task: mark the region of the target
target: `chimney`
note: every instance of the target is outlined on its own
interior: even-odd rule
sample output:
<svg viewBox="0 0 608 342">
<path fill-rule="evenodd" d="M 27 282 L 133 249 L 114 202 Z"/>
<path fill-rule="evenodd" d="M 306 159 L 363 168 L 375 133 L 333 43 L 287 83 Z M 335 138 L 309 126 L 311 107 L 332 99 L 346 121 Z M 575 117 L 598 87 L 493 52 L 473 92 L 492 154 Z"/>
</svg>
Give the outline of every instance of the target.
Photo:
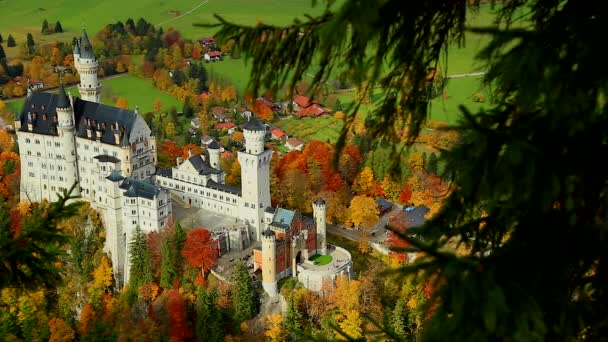
<svg viewBox="0 0 608 342">
<path fill-rule="evenodd" d="M 101 127 L 99 123 L 97 123 L 96 134 L 97 138 L 100 139 L 101 139 L 102 135 Z"/>
<path fill-rule="evenodd" d="M 34 131 L 33 130 L 33 123 L 32 116 L 31 112 L 28 112 L 27 121 L 27 130 L 30 132 Z"/>
<path fill-rule="evenodd" d="M 183 158 L 181 157 L 177 157 L 176 160 L 177 166 L 178 166 L 183 162 Z"/>
<path fill-rule="evenodd" d="M 92 120 L 88 119 L 87 122 L 86 130 L 87 138 L 92 138 L 91 121 Z"/>
<path fill-rule="evenodd" d="M 120 144 L 120 132 L 117 130 L 115 130 L 114 133 L 115 144 L 118 145 Z"/>
</svg>

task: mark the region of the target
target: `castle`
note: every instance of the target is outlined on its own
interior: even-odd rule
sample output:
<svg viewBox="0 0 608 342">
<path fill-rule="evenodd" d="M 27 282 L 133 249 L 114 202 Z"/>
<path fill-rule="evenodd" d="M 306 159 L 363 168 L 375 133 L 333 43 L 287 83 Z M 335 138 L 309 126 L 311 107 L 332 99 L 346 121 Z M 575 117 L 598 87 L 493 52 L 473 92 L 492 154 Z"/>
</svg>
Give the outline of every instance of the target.
<svg viewBox="0 0 608 342">
<path fill-rule="evenodd" d="M 169 223 L 172 216 L 172 196 L 195 207 L 233 218 L 247 227 L 247 240 L 261 241 L 261 248 L 254 249 L 255 269 L 262 269 L 264 290 L 271 295 L 277 295 L 277 281 L 284 276 L 297 274 L 297 265 L 312 255 L 326 253 L 325 201 L 319 199 L 314 202 L 314 220 L 282 208 L 271 208 L 270 185 L 270 163 L 273 151 L 263 146 L 267 128 L 254 117 L 243 126 L 244 148 L 238 152 L 242 185 L 241 189 L 224 184 L 225 172 L 220 169 L 220 147 L 216 142 L 209 145 L 205 155 L 191 155 L 185 160 L 178 158 L 176 167 L 169 169 L 156 168 L 157 155 L 155 138 L 151 130 L 138 112 L 100 104 L 101 85 L 97 77 L 98 64 L 87 34 L 84 29 L 74 48 L 74 64 L 80 76 L 79 98 L 67 94 L 61 83 L 58 94 L 33 92 L 29 90 L 22 111 L 15 116 L 15 127 L 19 146 L 22 169 L 20 192 L 22 201 L 55 201 L 60 193 L 77 184 L 72 195 L 79 196 L 100 212 L 106 232 L 106 252 L 111 256 L 114 273 L 121 286 L 129 281 L 129 242 L 138 227 L 144 232 L 159 231 Z"/>
</svg>

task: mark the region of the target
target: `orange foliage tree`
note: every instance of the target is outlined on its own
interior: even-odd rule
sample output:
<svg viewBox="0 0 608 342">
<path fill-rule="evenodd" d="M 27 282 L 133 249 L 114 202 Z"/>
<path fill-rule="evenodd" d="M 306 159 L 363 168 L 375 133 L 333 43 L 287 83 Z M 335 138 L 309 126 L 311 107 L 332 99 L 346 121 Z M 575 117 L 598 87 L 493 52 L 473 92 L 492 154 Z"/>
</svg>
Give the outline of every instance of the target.
<svg viewBox="0 0 608 342">
<path fill-rule="evenodd" d="M 211 269 L 214 267 L 218 254 L 216 242 L 212 239 L 211 234 L 207 229 L 199 228 L 189 232 L 182 251 L 182 255 L 187 263 L 191 266 L 196 268 L 200 268 L 203 276 Z"/>
<path fill-rule="evenodd" d="M 50 335 L 49 342 L 69 342 L 73 341 L 75 337 L 75 333 L 73 329 L 65 322 L 61 319 L 57 317 L 50 319 L 48 324 L 49 326 Z"/>
<path fill-rule="evenodd" d="M 174 289 L 168 290 L 168 305 L 167 303 L 170 326 L 170 342 L 179 342 L 189 340 L 192 336 L 192 331 L 188 323 L 188 317 L 186 301 L 179 291 Z"/>
<path fill-rule="evenodd" d="M 190 155 L 194 156 L 199 155 L 203 152 L 202 148 L 198 145 L 194 144 L 188 144 L 184 146 L 183 145 L 181 157 L 185 159 L 184 160 L 188 159 Z"/>
<path fill-rule="evenodd" d="M 267 121 L 272 121 L 274 118 L 274 114 L 272 111 L 272 109 L 267 106 L 262 100 L 256 100 L 254 103 L 253 107 L 251 110 L 261 119 Z"/>
<path fill-rule="evenodd" d="M 115 106 L 119 108 L 128 109 L 128 100 L 124 97 L 118 97 L 117 102 L 116 100 Z"/>
</svg>

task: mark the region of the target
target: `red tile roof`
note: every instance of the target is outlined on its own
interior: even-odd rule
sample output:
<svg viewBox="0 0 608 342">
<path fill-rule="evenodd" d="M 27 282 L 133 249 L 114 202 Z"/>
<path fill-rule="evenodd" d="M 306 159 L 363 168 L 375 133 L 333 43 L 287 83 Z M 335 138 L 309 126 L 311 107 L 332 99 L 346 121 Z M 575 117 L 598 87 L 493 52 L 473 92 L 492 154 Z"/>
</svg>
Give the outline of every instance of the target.
<svg viewBox="0 0 608 342">
<path fill-rule="evenodd" d="M 222 52 L 220 51 L 211 51 L 207 53 L 209 56 L 210 57 L 220 57 L 222 56 Z"/>
<path fill-rule="evenodd" d="M 222 123 L 216 124 L 214 128 L 217 130 L 228 129 L 235 128 L 236 126 L 234 123 L 230 122 L 225 122 L 227 123 Z"/>
<path fill-rule="evenodd" d="M 308 107 L 314 104 L 319 104 L 319 102 L 313 100 L 312 102 L 311 99 L 305 96 L 301 95 L 296 95 L 293 100 L 299 107 Z"/>
<path fill-rule="evenodd" d="M 307 117 L 317 117 L 322 115 L 328 112 L 328 110 L 316 104 L 313 104 L 312 106 L 300 109 L 294 114 L 300 118 Z"/>
<path fill-rule="evenodd" d="M 221 157 L 224 158 L 230 158 L 234 155 L 231 152 L 225 151 L 221 153 Z"/>
<path fill-rule="evenodd" d="M 279 129 L 276 128 L 271 131 L 271 135 L 272 135 L 277 138 L 281 138 L 287 135 L 282 131 Z"/>
</svg>

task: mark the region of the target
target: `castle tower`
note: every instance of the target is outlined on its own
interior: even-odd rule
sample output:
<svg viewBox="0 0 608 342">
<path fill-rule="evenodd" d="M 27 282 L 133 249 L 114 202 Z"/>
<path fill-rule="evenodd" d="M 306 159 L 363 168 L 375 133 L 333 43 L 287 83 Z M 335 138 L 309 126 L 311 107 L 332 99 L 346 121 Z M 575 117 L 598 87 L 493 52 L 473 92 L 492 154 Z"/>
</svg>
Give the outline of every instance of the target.
<svg viewBox="0 0 608 342">
<path fill-rule="evenodd" d="M 57 132 L 61 140 L 61 146 L 65 161 L 65 171 L 63 174 L 66 179 L 66 184 L 68 189 L 79 181 L 75 137 L 75 130 L 74 113 L 71 101 L 69 101 L 62 83 L 60 83 L 58 98 L 56 106 L 57 118 L 58 123 L 57 128 Z M 77 184 L 71 194 L 71 196 L 80 196 L 80 186 Z"/>
<path fill-rule="evenodd" d="M 316 224 L 316 231 L 317 239 L 316 237 L 317 245 L 317 253 L 323 255 L 327 255 L 326 240 L 326 202 L 321 198 L 317 198 L 313 203 L 313 214 Z"/>
<path fill-rule="evenodd" d="M 271 229 L 266 229 L 262 234 L 262 285 L 265 292 L 271 297 L 276 297 L 278 294 L 278 283 L 276 277 L 276 241 L 275 234 Z"/>
<path fill-rule="evenodd" d="M 80 76 L 80 84 L 78 86 L 81 98 L 88 101 L 100 103 L 101 85 L 98 81 L 97 73 L 99 65 L 94 55 L 92 46 L 85 30 L 83 29 L 82 35 L 79 41 L 75 41 L 74 54 L 74 64 Z"/>
<path fill-rule="evenodd" d="M 255 239 L 259 241 L 264 226 L 263 221 L 265 208 L 271 206 L 270 185 L 270 163 L 272 156 L 272 150 L 264 148 L 264 140 L 266 132 L 266 127 L 253 116 L 244 126 L 244 132 L 245 146 L 242 150 L 238 152 L 238 159 L 241 167 L 242 203 L 240 210 L 240 218 L 250 224 L 255 229 Z"/>
<path fill-rule="evenodd" d="M 209 154 L 209 162 L 210 166 L 216 169 L 221 169 L 220 162 L 220 154 L 221 150 L 219 145 L 215 140 L 210 144 L 208 145 L 207 150 Z"/>
</svg>

